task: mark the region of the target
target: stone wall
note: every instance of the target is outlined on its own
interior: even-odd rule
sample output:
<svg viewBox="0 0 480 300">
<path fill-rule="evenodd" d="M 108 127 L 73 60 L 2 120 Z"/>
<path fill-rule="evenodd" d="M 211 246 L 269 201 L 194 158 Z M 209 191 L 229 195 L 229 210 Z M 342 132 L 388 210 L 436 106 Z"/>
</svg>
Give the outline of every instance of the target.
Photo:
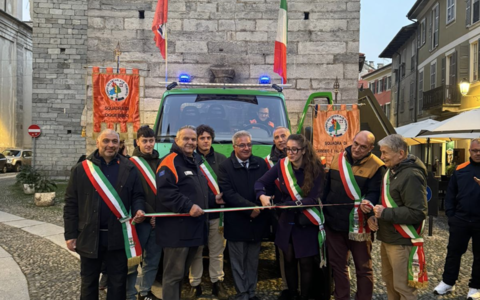
<svg viewBox="0 0 480 300">
<path fill-rule="evenodd" d="M 32 110 L 33 122 L 39 125 L 42 130 L 42 135 L 37 141 L 37 163 L 54 177 L 68 177 L 70 169 L 77 160 L 80 155 L 85 153 L 85 139 L 81 137 L 80 118 L 86 101 L 85 84 L 85 67 L 87 60 L 87 0 L 34 0 L 33 5 L 33 103 Z"/>
<path fill-rule="evenodd" d="M 25 124 L 31 124 L 31 114 L 28 109 L 31 105 L 31 85 L 32 63 L 31 59 L 32 43 L 32 28 L 23 22 L 0 10 L 0 120 L 0 151 L 12 147 L 29 147 L 30 140 L 26 138 L 27 134 Z"/>
<path fill-rule="evenodd" d="M 190 73 L 197 82 L 210 82 L 210 66 L 228 65 L 237 72 L 234 82 L 257 83 L 259 75 L 269 74 L 275 82 L 280 83 L 279 76 L 273 72 L 274 43 L 276 35 L 279 0 L 177 0 L 169 2 L 168 29 L 168 81 L 175 80 L 181 72 Z M 335 78 L 339 78 L 340 84 L 339 103 L 351 103 L 357 100 L 360 1 L 334 0 L 288 0 L 288 82 L 294 87 L 284 91 L 287 101 L 287 106 L 292 123 L 295 127 L 305 101 L 313 91 L 332 91 Z M 81 19 L 80 27 L 75 26 L 72 30 L 82 30 L 76 47 L 63 54 L 68 59 L 72 54 L 80 57 L 74 63 L 69 62 L 64 66 L 37 66 L 49 68 L 44 72 L 68 71 L 80 77 L 83 71 L 84 47 L 87 47 L 86 66 L 116 67 L 113 51 L 119 41 L 121 52 L 121 67 L 142 69 L 141 120 L 142 124 L 153 124 L 164 88 L 158 83 L 165 80 L 165 63 L 153 41 L 151 26 L 157 0 L 88 0 L 88 27 L 86 41 L 83 28 L 86 17 Z M 62 112 L 52 112 L 50 108 L 44 112 L 45 122 L 49 118 L 63 135 L 67 127 L 74 131 L 66 140 L 54 139 L 73 148 L 62 151 L 77 155 L 85 151 L 89 152 L 96 147 L 92 133 L 91 69 L 86 72 L 88 117 L 86 148 L 79 137 L 79 117 L 82 100 L 82 89 L 69 90 L 59 89 L 62 93 L 54 92 L 54 97 L 62 104 L 68 104 L 69 122 L 63 123 Z M 35 0 L 34 11 L 42 5 L 55 5 L 49 8 L 50 17 L 57 13 L 63 17 L 69 17 L 65 12 L 72 10 L 64 5 L 73 5 L 73 1 L 63 1 L 59 7 L 54 0 Z M 58 53 L 59 43 L 37 41 L 47 52 L 43 54 L 53 59 L 62 54 Z M 74 1 L 80 7 L 78 11 L 82 12 L 86 1 Z M 43 34 L 52 34 L 35 20 L 37 28 L 44 30 Z M 72 78 L 78 85 L 69 85 L 80 88 L 82 78 Z M 47 87 L 55 84 L 51 81 L 45 85 L 45 93 L 52 90 Z M 64 101 L 69 99 L 76 99 L 76 104 Z M 77 18 L 77 9 L 73 9 L 73 17 Z M 40 106 L 45 107 L 44 103 L 39 102 Z M 51 163 L 58 164 L 54 159 Z"/>
</svg>

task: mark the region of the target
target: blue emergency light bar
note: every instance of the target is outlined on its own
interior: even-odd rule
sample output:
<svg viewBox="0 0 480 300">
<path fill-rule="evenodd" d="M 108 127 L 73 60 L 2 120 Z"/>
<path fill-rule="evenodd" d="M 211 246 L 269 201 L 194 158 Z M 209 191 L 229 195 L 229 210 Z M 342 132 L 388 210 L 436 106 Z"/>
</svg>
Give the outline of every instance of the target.
<svg viewBox="0 0 480 300">
<path fill-rule="evenodd" d="M 262 84 L 270 84 L 271 82 L 271 81 L 270 77 L 265 75 L 266 76 L 261 76 L 259 79 L 259 83 Z"/>
<path fill-rule="evenodd" d="M 180 74 L 179 78 L 179 82 L 186 83 L 191 82 L 191 76 L 187 74 Z"/>
</svg>

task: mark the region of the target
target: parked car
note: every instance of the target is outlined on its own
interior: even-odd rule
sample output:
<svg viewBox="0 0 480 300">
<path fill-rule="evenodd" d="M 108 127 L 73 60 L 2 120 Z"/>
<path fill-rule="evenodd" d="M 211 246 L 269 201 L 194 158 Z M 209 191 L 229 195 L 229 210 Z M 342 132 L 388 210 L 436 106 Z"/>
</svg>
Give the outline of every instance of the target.
<svg viewBox="0 0 480 300">
<path fill-rule="evenodd" d="M 7 171 L 7 159 L 4 155 L 0 153 L 0 170 L 2 173 L 6 173 Z"/>
<path fill-rule="evenodd" d="M 19 172 L 22 165 L 31 165 L 32 159 L 32 150 L 24 149 L 7 149 L 2 152 L 2 153 L 6 158 L 6 165 L 8 170 L 12 170 L 16 172 Z"/>
</svg>

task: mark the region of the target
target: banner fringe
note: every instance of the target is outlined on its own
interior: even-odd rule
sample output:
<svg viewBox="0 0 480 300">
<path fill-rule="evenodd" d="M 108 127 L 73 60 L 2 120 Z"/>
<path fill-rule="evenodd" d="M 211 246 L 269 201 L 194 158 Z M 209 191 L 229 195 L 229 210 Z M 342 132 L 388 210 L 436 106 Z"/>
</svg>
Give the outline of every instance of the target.
<svg viewBox="0 0 480 300">
<path fill-rule="evenodd" d="M 371 236 L 370 233 L 359 233 L 349 232 L 349 239 L 351 240 L 360 242 L 369 241 L 371 240 Z"/>
<path fill-rule="evenodd" d="M 142 256 L 136 256 L 138 257 L 133 257 L 129 259 L 128 258 L 127 266 L 128 264 L 128 268 L 133 267 L 140 264 L 142 261 Z"/>
</svg>

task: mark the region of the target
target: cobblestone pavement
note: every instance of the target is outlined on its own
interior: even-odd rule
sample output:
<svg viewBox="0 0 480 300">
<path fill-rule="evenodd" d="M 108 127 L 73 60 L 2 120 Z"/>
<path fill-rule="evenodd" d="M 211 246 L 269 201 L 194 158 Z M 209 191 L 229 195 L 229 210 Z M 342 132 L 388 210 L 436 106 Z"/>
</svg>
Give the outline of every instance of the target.
<svg viewBox="0 0 480 300">
<path fill-rule="evenodd" d="M 11 254 L 24 273 L 28 281 L 30 296 L 32 300 L 39 299 L 79 299 L 79 274 L 80 268 L 78 260 L 56 245 L 47 240 L 37 237 L 19 229 L 0 224 L 0 245 Z M 433 288 L 441 281 L 448 240 L 448 229 L 446 218 L 442 215 L 435 219 L 432 238 L 425 235 L 426 252 L 430 282 L 429 288 L 419 292 L 419 299 L 466 299 L 473 258 L 470 245 L 468 251 L 463 257 L 459 280 L 456 286 L 456 293 L 441 297 L 432 295 Z M 21 196 L 10 186 L 14 183 L 14 179 L 1 179 L 0 184 L 0 210 L 26 218 L 51 223 L 62 226 L 63 222 L 62 217 L 63 205 L 60 199 L 55 206 L 48 208 L 38 208 L 33 205 L 33 196 Z M 277 278 L 274 249 L 271 243 L 263 243 L 262 248 L 262 253 L 260 258 L 258 292 L 259 299 L 270 300 L 276 299 L 281 288 L 281 280 Z M 381 279 L 380 244 L 377 240 L 373 245 L 374 270 L 375 280 L 374 299 L 387 299 L 385 286 Z M 208 278 L 207 268 L 204 268 L 203 284 L 204 288 L 204 296 L 200 299 L 215 299 L 211 295 L 211 285 Z M 225 264 L 226 275 L 225 282 L 231 295 L 235 293 L 229 265 Z M 355 270 L 351 267 L 352 287 L 352 297 L 355 291 Z M 155 294 L 159 292 L 158 281 L 154 289 Z M 428 225 L 424 231 L 428 234 Z M 100 298 L 104 299 L 104 292 Z"/>
</svg>

